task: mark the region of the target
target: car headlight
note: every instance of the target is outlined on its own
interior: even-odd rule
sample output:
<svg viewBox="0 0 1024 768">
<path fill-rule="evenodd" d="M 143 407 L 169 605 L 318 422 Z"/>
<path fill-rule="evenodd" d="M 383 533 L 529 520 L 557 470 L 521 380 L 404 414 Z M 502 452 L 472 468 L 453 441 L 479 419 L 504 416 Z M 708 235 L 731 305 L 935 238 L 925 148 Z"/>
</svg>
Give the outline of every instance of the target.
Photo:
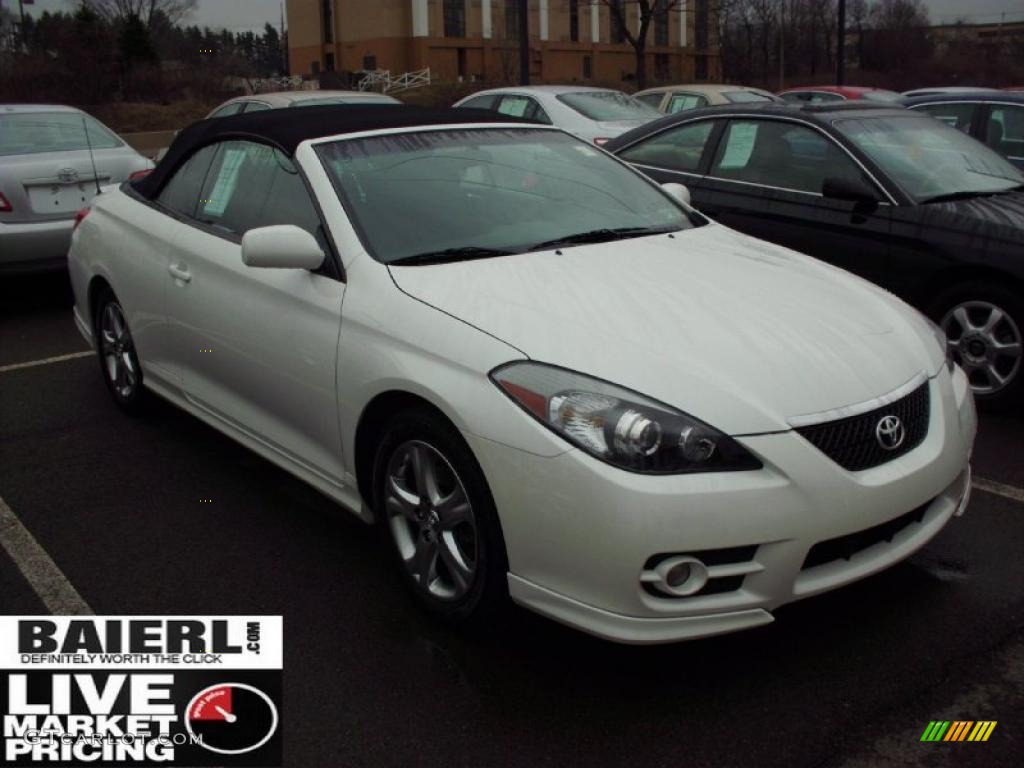
<svg viewBox="0 0 1024 768">
<path fill-rule="evenodd" d="M 734 439 L 694 417 L 634 392 L 598 379 L 546 364 L 522 361 L 505 364 L 489 374 L 499 388 L 528 413 L 563 438 L 595 457 L 628 471 L 665 474 L 760 469 L 762 464 Z"/>
<path fill-rule="evenodd" d="M 954 371 L 956 363 L 953 349 L 949 343 L 945 332 L 941 327 L 925 314 L 921 313 L 921 316 L 930 328 L 944 355 L 947 367 L 950 373 Z"/>
</svg>

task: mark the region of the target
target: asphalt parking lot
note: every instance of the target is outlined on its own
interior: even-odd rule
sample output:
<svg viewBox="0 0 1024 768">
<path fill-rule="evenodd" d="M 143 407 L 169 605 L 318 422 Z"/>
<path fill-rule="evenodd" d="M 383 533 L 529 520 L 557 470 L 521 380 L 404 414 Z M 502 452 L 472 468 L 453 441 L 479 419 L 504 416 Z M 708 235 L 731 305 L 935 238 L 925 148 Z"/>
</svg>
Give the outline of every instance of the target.
<svg viewBox="0 0 1024 768">
<path fill-rule="evenodd" d="M 189 416 L 165 405 L 139 420 L 123 416 L 110 401 L 91 356 L 65 357 L 86 349 L 70 318 L 70 290 L 59 276 L 0 280 L 0 496 L 92 610 L 100 614 L 283 614 L 285 625 L 284 750 L 288 766 L 535 766 L 539 765 L 724 766 L 1019 766 L 1024 749 L 1024 412 L 983 417 L 973 465 L 978 482 L 968 511 L 907 562 L 856 585 L 781 609 L 774 625 L 730 636 L 654 648 L 616 647 L 517 610 L 498 633 L 464 636 L 433 623 L 417 611 L 371 531 L 293 478 Z M 46 607 L 14 561 L 0 547 L 0 613 L 43 613 Z M 988 743 L 920 743 L 929 720 L 998 720 Z"/>
</svg>

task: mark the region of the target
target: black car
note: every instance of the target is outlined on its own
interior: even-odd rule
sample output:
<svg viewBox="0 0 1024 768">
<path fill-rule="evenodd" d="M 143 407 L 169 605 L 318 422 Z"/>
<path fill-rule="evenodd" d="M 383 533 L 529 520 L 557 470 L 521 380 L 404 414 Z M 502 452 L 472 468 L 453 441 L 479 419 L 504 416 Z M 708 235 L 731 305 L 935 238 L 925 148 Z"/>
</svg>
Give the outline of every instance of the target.
<svg viewBox="0 0 1024 768">
<path fill-rule="evenodd" d="M 994 407 L 1019 400 L 1024 384 L 1021 335 L 1024 328 L 1024 174 L 981 143 L 925 114 L 887 106 L 858 102 L 814 105 L 775 104 L 720 106 L 673 115 L 637 128 L 609 142 L 605 147 L 659 182 L 677 182 L 688 186 L 694 206 L 710 217 L 742 232 L 807 253 L 874 281 L 922 309 L 942 326 L 957 362 L 964 368 L 979 399 Z"/>
<path fill-rule="evenodd" d="M 1024 93 L 1019 93 L 993 90 L 968 93 L 922 95 L 905 99 L 901 103 L 908 108 L 924 112 L 978 139 L 1008 159 L 1019 168 L 1024 168 Z"/>
</svg>

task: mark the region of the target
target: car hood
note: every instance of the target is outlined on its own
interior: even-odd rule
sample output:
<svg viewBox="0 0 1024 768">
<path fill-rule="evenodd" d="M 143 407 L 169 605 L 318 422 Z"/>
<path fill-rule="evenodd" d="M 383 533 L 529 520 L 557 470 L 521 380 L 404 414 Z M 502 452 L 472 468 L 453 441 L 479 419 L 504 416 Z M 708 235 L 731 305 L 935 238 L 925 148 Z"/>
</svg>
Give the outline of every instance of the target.
<svg viewBox="0 0 1024 768">
<path fill-rule="evenodd" d="M 789 429 L 789 418 L 860 403 L 890 392 L 922 372 L 933 373 L 942 363 L 942 350 L 917 312 L 859 278 L 796 253 L 712 224 L 668 236 L 662 235 L 520 255 L 429 266 L 390 267 L 399 289 L 512 345 L 532 359 L 563 366 L 622 385 L 686 411 L 733 435 Z"/>
<path fill-rule="evenodd" d="M 922 212 L 921 223 L 926 226 L 952 228 L 969 235 L 973 233 L 979 237 L 1009 239 L 1018 244 L 1024 236 L 1024 190 L 1009 193 L 934 203 L 925 203 L 920 206 Z"/>
</svg>

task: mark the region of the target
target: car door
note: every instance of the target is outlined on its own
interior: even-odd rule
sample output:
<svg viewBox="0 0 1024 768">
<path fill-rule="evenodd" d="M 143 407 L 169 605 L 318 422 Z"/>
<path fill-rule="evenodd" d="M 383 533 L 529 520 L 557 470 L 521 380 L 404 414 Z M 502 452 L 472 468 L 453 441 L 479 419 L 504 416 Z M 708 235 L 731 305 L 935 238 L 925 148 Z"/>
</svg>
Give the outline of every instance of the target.
<svg viewBox="0 0 1024 768">
<path fill-rule="evenodd" d="M 861 166 L 834 139 L 810 124 L 782 119 L 736 117 L 727 121 L 703 183 L 710 191 L 708 207 L 703 212 L 729 226 L 746 233 L 813 256 L 884 284 L 889 278 L 889 256 L 890 208 L 887 198 Z M 851 202 L 826 198 L 821 194 L 825 178 L 836 178 L 857 182 L 873 190 L 881 203 L 872 207 L 858 206 Z"/>
<path fill-rule="evenodd" d="M 988 108 L 987 117 L 983 139 L 987 145 L 1005 157 L 1019 168 L 1024 168 L 1024 105 L 997 103 L 991 103 Z"/>
<path fill-rule="evenodd" d="M 272 147 L 248 141 L 228 141 L 218 144 L 191 221 L 172 246 L 167 312 L 180 358 L 185 396 L 210 416 L 248 434 L 299 465 L 329 479 L 343 477 L 335 382 L 344 283 L 330 272 L 337 267 L 316 208 L 299 173 L 288 158 Z M 248 229 L 277 224 L 295 224 L 314 234 L 325 250 L 328 268 L 317 271 L 251 268 L 242 263 L 240 240 Z"/>
<path fill-rule="evenodd" d="M 978 137 L 978 131 L 980 120 L 981 105 L 973 102 L 942 102 L 919 105 L 911 108 L 930 115 L 935 118 L 970 135 Z"/>
<path fill-rule="evenodd" d="M 159 305 L 159 312 L 154 308 L 147 317 L 129 317 L 145 375 L 179 389 L 182 382 L 181 344 L 176 340 L 176 331 L 167 319 L 167 296 L 171 278 L 175 272 L 173 252 L 180 238 L 190 230 L 187 222 L 192 221 L 207 174 L 216 151 L 214 147 L 207 146 L 195 152 L 181 165 L 164 185 L 152 204 L 132 220 L 134 238 L 146 243 L 146 247 L 133 247 L 133 269 L 121 270 L 121 280 L 145 281 L 147 294 Z"/>
<path fill-rule="evenodd" d="M 718 119 L 699 119 L 674 126 L 651 135 L 617 152 L 620 158 L 660 183 L 682 183 L 690 190 L 692 204 L 700 211 L 712 205 L 711 190 L 708 186 L 703 171 L 709 161 L 709 156 L 715 145 L 714 139 L 723 121 Z"/>
</svg>

